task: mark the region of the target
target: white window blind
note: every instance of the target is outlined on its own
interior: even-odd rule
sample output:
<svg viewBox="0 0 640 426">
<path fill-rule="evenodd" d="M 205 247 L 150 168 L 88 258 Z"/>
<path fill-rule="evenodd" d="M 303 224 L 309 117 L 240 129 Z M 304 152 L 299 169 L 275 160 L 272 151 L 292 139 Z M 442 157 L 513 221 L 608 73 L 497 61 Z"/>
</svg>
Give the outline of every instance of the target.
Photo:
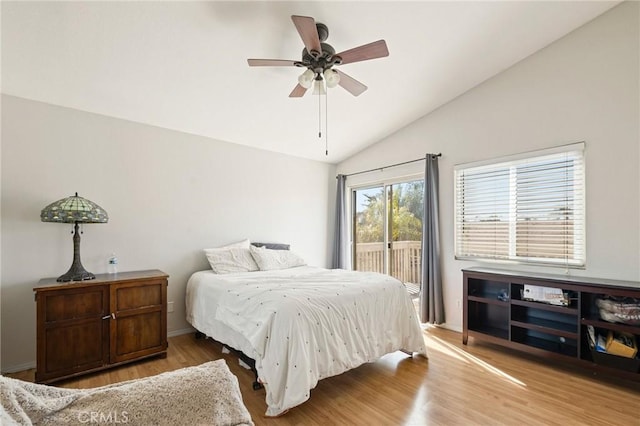
<svg viewBox="0 0 640 426">
<path fill-rule="evenodd" d="M 475 163 L 455 167 L 455 212 L 456 216 L 455 241 L 456 259 L 491 259 L 581 267 L 585 265 L 585 211 L 584 142 L 483 164 Z"/>
</svg>

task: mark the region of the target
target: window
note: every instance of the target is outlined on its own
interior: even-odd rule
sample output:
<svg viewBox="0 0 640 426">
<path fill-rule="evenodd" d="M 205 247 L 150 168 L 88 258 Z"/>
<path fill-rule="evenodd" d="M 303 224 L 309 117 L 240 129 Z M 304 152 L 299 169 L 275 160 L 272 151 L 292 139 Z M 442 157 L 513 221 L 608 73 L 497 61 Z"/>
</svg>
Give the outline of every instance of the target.
<svg viewBox="0 0 640 426">
<path fill-rule="evenodd" d="M 585 265 L 585 222 L 584 143 L 570 145 L 509 158 L 498 162 L 465 164 L 455 167 L 455 253 L 457 259 L 487 259 L 581 267 Z"/>
</svg>

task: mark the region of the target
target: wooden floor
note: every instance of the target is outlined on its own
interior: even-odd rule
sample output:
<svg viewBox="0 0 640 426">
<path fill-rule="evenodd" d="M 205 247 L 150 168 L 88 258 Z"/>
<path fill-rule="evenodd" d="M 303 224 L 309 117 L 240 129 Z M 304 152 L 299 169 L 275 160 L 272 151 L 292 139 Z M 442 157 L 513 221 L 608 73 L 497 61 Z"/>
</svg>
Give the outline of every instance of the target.
<svg viewBox="0 0 640 426">
<path fill-rule="evenodd" d="M 192 334 L 171 338 L 167 359 L 152 359 L 62 383 L 64 387 L 88 388 L 155 374 L 224 357 L 232 371 L 239 379 L 243 397 L 256 425 L 541 425 L 640 425 L 640 383 L 606 380 L 572 367 L 544 365 L 541 359 L 495 346 L 472 342 L 467 346 L 461 345 L 461 334 L 432 327 L 424 332 L 430 360 L 421 357 L 411 358 L 400 352 L 387 355 L 375 363 L 365 365 L 338 376 L 322 380 L 312 392 L 310 400 L 278 418 L 265 418 L 265 391 L 252 391 L 253 374 L 239 366 L 237 358 L 229 354 L 222 354 L 220 345 L 210 340 L 196 340 Z M 33 380 L 33 370 L 10 375 L 25 380 Z"/>
</svg>

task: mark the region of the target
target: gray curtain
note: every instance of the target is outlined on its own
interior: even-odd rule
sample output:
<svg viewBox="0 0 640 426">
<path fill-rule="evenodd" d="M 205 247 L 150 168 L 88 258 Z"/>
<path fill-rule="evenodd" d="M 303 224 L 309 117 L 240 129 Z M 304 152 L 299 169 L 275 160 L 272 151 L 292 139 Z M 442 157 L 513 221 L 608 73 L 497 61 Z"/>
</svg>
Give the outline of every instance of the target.
<svg viewBox="0 0 640 426">
<path fill-rule="evenodd" d="M 345 190 L 346 186 L 346 180 L 347 176 L 341 174 L 337 176 L 336 205 L 335 228 L 333 252 L 332 264 L 332 268 L 350 269 L 350 262 L 349 239 L 347 228 L 347 203 Z"/>
<path fill-rule="evenodd" d="M 441 324 L 445 322 L 440 260 L 439 220 L 438 211 L 439 207 L 438 196 L 439 190 L 438 155 L 426 154 L 424 190 L 424 211 L 422 245 L 422 286 L 420 294 L 420 312 L 421 322 L 426 323 Z"/>
</svg>

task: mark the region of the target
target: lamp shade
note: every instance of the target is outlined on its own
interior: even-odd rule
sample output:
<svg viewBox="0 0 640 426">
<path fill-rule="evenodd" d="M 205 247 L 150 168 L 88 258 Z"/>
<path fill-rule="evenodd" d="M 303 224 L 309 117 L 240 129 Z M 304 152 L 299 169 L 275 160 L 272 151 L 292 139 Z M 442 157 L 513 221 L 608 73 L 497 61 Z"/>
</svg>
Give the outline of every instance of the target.
<svg viewBox="0 0 640 426">
<path fill-rule="evenodd" d="M 41 222 L 79 223 L 108 223 L 108 214 L 104 209 L 91 201 L 81 197 L 77 194 L 54 202 L 45 207 L 41 212 Z"/>
</svg>

